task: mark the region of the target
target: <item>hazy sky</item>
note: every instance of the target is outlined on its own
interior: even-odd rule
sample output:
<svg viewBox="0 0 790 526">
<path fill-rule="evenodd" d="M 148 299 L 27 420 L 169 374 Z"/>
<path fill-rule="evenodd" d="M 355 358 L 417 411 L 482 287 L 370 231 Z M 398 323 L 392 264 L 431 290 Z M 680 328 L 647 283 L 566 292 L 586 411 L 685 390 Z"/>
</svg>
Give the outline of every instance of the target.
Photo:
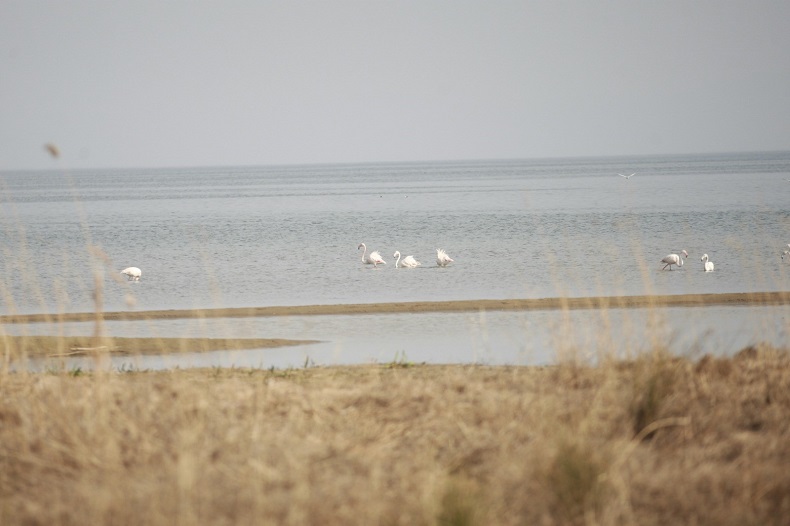
<svg viewBox="0 0 790 526">
<path fill-rule="evenodd" d="M 59 167 L 136 167 L 513 158 L 790 149 L 790 0 L 626 1 L 374 1 L 79 1 L 1 0 L 0 5 L 0 170 Z M 60 160 L 51 159 L 42 145 L 54 141 L 62 151 Z"/>
</svg>

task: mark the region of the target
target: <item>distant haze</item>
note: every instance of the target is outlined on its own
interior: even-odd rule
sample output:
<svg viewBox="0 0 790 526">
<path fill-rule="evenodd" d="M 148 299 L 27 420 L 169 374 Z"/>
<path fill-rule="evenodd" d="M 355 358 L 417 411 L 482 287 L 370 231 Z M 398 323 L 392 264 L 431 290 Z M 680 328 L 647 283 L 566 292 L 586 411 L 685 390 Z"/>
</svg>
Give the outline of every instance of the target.
<svg viewBox="0 0 790 526">
<path fill-rule="evenodd" d="M 3 0 L 0 4 L 0 170 L 18 169 L 279 164 L 590 156 L 790 149 L 790 1 L 773 1 L 429 1 L 340 1 L 116 2 Z M 57 146 L 57 157 L 44 147 L 49 143 Z"/>
</svg>

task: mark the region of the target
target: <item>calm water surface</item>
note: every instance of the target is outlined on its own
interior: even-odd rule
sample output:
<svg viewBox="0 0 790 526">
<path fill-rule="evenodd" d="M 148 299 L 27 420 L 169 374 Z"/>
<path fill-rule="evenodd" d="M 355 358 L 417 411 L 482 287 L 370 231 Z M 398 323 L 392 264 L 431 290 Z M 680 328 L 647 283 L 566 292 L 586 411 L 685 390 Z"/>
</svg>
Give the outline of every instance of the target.
<svg viewBox="0 0 790 526">
<path fill-rule="evenodd" d="M 634 356 L 659 346 L 681 355 L 697 358 L 706 353 L 722 356 L 732 355 L 747 345 L 760 341 L 783 346 L 788 340 L 790 307 L 710 307 L 645 310 L 576 311 L 564 314 L 553 311 L 341 316 L 298 316 L 279 318 L 181 320 L 108 323 L 107 331 L 115 336 L 208 337 L 259 337 L 274 336 L 295 339 L 315 339 L 320 343 L 283 348 L 186 354 L 171 356 L 115 357 L 110 365 L 118 369 L 157 369 L 179 367 L 242 367 L 265 368 L 302 367 L 307 365 L 380 364 L 396 362 L 431 363 L 478 363 L 496 365 L 543 365 L 565 358 L 579 358 L 593 361 L 604 355 Z M 35 362 L 35 368 L 89 368 L 94 365 L 91 358 L 65 360 L 49 359 Z M 64 334 L 83 335 L 91 333 L 92 325 L 84 323 L 69 323 L 57 327 Z M 28 332 L 46 334 L 52 331 L 45 325 L 30 325 Z"/>
<path fill-rule="evenodd" d="M 498 298 L 787 290 L 790 261 L 779 258 L 790 239 L 790 152 L 777 153 L 549 160 L 143 170 L 0 172 L 0 313 L 94 311 L 95 276 L 100 276 L 104 310 L 194 308 Z M 344 316 L 346 329 L 322 329 L 327 336 L 309 336 L 355 348 L 376 343 L 369 327 L 388 336 L 382 360 L 397 347 L 418 346 L 437 322 L 426 314 L 415 324 L 393 315 L 362 326 Z M 463 317 L 443 338 L 430 343 L 444 359 L 453 359 L 452 340 L 467 323 Z M 389 264 L 379 270 L 360 264 L 359 242 L 381 252 Z M 660 258 L 686 248 L 690 255 L 682 271 L 661 271 Z M 424 264 L 415 270 L 394 268 L 394 250 L 413 255 Z M 133 265 L 144 270 L 139 284 L 116 280 L 119 269 Z M 250 336 L 287 337 L 281 320 L 252 332 Z M 435 267 L 435 248 L 445 248 L 456 261 L 449 268 Z M 699 257 L 705 252 L 716 265 L 716 272 L 704 274 Z M 394 318 L 401 330 L 386 331 L 378 325 Z M 503 314 L 503 326 L 518 327 L 520 322 Z M 146 332 L 137 324 L 128 324 L 130 331 Z M 637 173 L 628 181 L 616 173 Z M 579 313 L 578 327 L 589 322 Z M 34 329 L 5 327 L 6 332 Z"/>
</svg>

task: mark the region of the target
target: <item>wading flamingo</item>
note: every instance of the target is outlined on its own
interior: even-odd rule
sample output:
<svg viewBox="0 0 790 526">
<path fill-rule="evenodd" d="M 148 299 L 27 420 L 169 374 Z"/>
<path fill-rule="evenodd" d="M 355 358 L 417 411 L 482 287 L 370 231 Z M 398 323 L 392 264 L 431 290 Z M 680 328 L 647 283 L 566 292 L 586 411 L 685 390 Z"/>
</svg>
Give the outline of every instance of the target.
<svg viewBox="0 0 790 526">
<path fill-rule="evenodd" d="M 702 254 L 704 255 L 700 258 L 704 263 L 704 270 L 705 272 L 709 272 L 714 271 L 714 263 L 708 260 L 709 259 L 707 254 Z"/>
<path fill-rule="evenodd" d="M 398 251 L 396 251 L 393 256 L 396 260 L 396 268 L 404 268 L 402 267 L 411 268 L 415 268 L 421 266 L 420 262 L 414 259 L 414 257 L 410 255 L 405 257 L 402 261 L 400 259 L 402 254 Z"/>
<path fill-rule="evenodd" d="M 446 267 L 450 263 L 454 261 L 443 249 L 437 249 L 437 265 L 441 267 Z"/>
<path fill-rule="evenodd" d="M 363 248 L 362 262 L 365 264 L 373 264 L 375 268 L 379 264 L 386 264 L 378 251 L 373 251 L 369 254 L 366 255 L 367 248 L 364 242 L 358 245 L 358 249 Z"/>
<path fill-rule="evenodd" d="M 127 276 L 128 281 L 139 281 L 142 273 L 140 269 L 136 267 L 129 267 L 119 272 L 122 274 Z"/>
<path fill-rule="evenodd" d="M 672 265 L 675 265 L 679 267 L 683 267 L 683 257 L 688 257 L 686 250 L 682 250 L 681 253 L 682 257 L 677 254 L 670 254 L 661 259 L 661 263 L 666 263 L 662 269 L 664 271 L 668 265 L 672 271 Z"/>
</svg>

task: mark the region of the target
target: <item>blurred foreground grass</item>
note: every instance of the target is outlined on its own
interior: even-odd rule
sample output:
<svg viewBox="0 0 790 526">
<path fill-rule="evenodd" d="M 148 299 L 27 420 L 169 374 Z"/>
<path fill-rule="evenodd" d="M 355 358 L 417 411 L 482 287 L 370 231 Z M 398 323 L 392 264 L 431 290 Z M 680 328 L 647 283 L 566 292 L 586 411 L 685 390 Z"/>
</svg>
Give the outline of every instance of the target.
<svg viewBox="0 0 790 526">
<path fill-rule="evenodd" d="M 484 525 L 549 524 L 696 524 L 700 525 L 789 524 L 790 507 L 790 353 L 772 348 L 752 347 L 731 358 L 681 359 L 659 350 L 628 361 L 605 361 L 594 367 L 572 362 L 546 367 L 426 366 L 400 361 L 385 365 L 277 370 L 230 369 L 40 374 L 0 372 L 0 524 L 287 524 Z"/>
</svg>

